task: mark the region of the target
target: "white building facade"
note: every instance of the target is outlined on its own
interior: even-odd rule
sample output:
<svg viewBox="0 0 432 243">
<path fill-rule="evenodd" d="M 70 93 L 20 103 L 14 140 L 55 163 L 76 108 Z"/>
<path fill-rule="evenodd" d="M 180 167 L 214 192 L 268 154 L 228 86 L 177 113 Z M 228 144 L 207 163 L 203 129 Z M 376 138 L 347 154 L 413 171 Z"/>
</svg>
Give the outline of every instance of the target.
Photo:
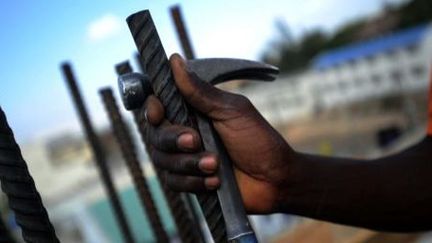
<svg viewBox="0 0 432 243">
<path fill-rule="evenodd" d="M 432 57 L 432 25 L 425 24 L 397 32 L 374 39 L 356 43 L 322 53 L 315 58 L 308 69 L 303 73 L 291 76 L 281 76 L 274 84 L 264 83 L 250 86 L 243 89 L 242 93 L 249 97 L 254 104 L 271 123 L 275 124 L 287 122 L 298 118 L 313 115 L 316 111 L 327 110 L 337 107 L 388 96 L 421 91 L 427 91 L 429 86 L 429 76 Z"/>
<path fill-rule="evenodd" d="M 315 105 L 325 109 L 340 105 L 394 94 L 412 92 L 428 89 L 430 68 L 432 57 L 432 29 L 430 24 L 415 27 L 397 32 L 371 40 L 350 45 L 321 54 L 313 61 L 312 68 L 313 75 L 309 82 L 312 82 L 310 88 L 315 100 Z"/>
</svg>

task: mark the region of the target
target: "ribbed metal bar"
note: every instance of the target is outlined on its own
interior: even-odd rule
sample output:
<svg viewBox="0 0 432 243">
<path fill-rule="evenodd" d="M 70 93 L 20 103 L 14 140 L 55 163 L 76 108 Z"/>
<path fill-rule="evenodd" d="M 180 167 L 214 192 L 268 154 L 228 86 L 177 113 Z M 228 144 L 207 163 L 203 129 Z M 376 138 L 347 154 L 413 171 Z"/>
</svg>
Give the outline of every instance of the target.
<svg viewBox="0 0 432 243">
<path fill-rule="evenodd" d="M 198 234 L 197 227 L 194 223 L 191 218 L 188 210 L 180 194 L 171 190 L 163 183 L 161 183 L 161 188 L 164 194 L 177 228 L 180 238 L 182 242 L 186 243 L 205 242 Z M 142 140 L 144 144 L 147 144 L 146 134 L 145 130 L 147 126 L 147 122 L 143 119 L 140 118 L 139 111 L 134 111 L 133 113 L 135 121 L 139 131 Z M 116 66 L 116 71 L 118 75 L 120 75 L 133 72 L 128 60 L 117 65 Z M 163 176 L 161 171 L 157 168 L 155 168 L 157 178 L 161 178 Z M 150 153 L 146 145 L 146 150 L 148 154 Z"/>
<path fill-rule="evenodd" d="M 104 88 L 99 91 L 103 101 L 107 114 L 108 114 L 112 129 L 120 148 L 128 169 L 131 175 L 139 196 L 142 206 L 145 210 L 157 241 L 158 242 L 169 242 L 169 237 L 162 224 L 161 219 L 147 183 L 144 176 L 143 171 L 137 156 L 135 146 L 128 128 L 124 121 L 117 105 L 111 88 Z"/>
<path fill-rule="evenodd" d="M 180 238 L 183 243 L 189 243 L 202 242 L 197 232 L 196 226 L 194 225 L 187 208 L 184 202 L 181 197 L 181 194 L 173 191 L 169 189 L 165 183 L 161 183 L 161 186 L 166 198 L 166 200 L 171 210 L 172 215 L 176 224 Z M 140 111 L 134 111 L 134 117 L 135 121 L 144 144 L 148 144 L 148 140 L 146 137 L 146 127 L 147 123 L 144 118 L 144 114 Z M 156 173 L 158 178 L 163 178 L 163 174 L 161 170 L 155 168 Z"/>
<path fill-rule="evenodd" d="M 63 63 L 61 67 L 64 76 L 75 105 L 83 128 L 93 153 L 94 159 L 99 170 L 99 173 L 107 194 L 116 219 L 121 231 L 124 241 L 128 243 L 132 243 L 135 242 L 122 207 L 111 176 L 108 169 L 106 157 L 103 151 L 99 140 L 95 132 L 82 98 L 75 78 L 72 71 L 71 65 L 68 63 Z"/>
<path fill-rule="evenodd" d="M 161 101 L 165 109 L 167 119 L 173 123 L 187 126 L 196 127 L 190 114 L 187 105 L 178 91 L 175 85 L 167 57 L 164 50 L 151 17 L 149 11 L 145 10 L 134 14 L 128 17 L 127 21 L 137 47 L 141 57 L 141 61 L 144 65 L 153 87 L 154 92 Z M 206 192 L 196 195 L 200 204 L 208 226 L 215 242 L 227 242 L 225 224 L 216 192 Z"/>
<path fill-rule="evenodd" d="M 36 188 L 33 178 L 30 174 L 26 163 L 22 156 L 20 149 L 14 138 L 13 133 L 7 122 L 6 117 L 2 109 L 0 107 L 0 175 L 1 187 L 8 199 L 9 205 L 14 212 L 17 224 L 21 227 L 23 237 L 26 242 L 45 243 L 55 243 L 59 242 L 54 229 L 49 219 L 48 214 L 43 204 L 39 193 Z"/>
<path fill-rule="evenodd" d="M 171 16 L 175 25 L 177 33 L 177 36 L 180 42 L 182 47 L 183 53 L 187 59 L 195 59 L 195 56 L 193 48 L 186 28 L 184 22 L 181 10 L 179 6 L 180 5 L 176 5 L 170 8 Z"/>
<path fill-rule="evenodd" d="M 187 29 L 184 23 L 183 16 L 179 5 L 176 5 L 170 8 L 171 17 L 173 21 L 176 28 L 177 36 L 180 42 L 182 47 L 183 53 L 187 59 L 192 60 L 190 59 L 195 59 L 194 51 L 188 34 Z M 191 213 L 194 220 L 200 226 L 201 218 L 199 214 L 194 206 L 194 200 L 193 195 L 186 195 L 186 199 L 190 208 Z M 202 238 L 205 239 L 203 228 L 199 232 Z"/>
<path fill-rule="evenodd" d="M 130 61 L 126 61 L 128 60 L 124 61 L 115 65 L 115 70 L 117 75 L 119 76 L 125 74 L 134 72 L 129 62 Z"/>
</svg>

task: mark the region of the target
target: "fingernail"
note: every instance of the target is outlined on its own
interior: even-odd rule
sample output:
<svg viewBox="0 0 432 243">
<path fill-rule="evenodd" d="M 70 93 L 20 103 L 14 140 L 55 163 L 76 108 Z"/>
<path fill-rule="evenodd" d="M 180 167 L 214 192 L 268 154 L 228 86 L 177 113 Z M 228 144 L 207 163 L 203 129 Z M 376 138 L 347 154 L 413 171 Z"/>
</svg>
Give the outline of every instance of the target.
<svg viewBox="0 0 432 243">
<path fill-rule="evenodd" d="M 184 133 L 179 136 L 177 142 L 179 147 L 181 147 L 187 149 L 193 149 L 194 147 L 194 139 L 192 135 L 188 133 Z"/>
<path fill-rule="evenodd" d="M 205 178 L 204 183 L 206 188 L 210 190 L 213 190 L 218 188 L 220 184 L 220 182 L 219 178 L 214 176 L 215 177 L 211 177 Z"/>
<path fill-rule="evenodd" d="M 207 156 L 205 157 L 204 157 L 200 160 L 198 165 L 200 169 L 204 172 L 208 174 L 211 174 L 215 172 L 217 167 L 217 163 L 215 158 L 212 156 Z"/>
<path fill-rule="evenodd" d="M 180 66 L 183 67 L 185 66 L 185 62 L 183 57 L 179 54 L 175 53 L 177 54 L 172 55 L 179 61 Z"/>
<path fill-rule="evenodd" d="M 181 63 L 185 64 L 183 63 L 185 62 L 183 56 L 179 54 L 177 54 L 178 59 L 182 62 Z"/>
</svg>

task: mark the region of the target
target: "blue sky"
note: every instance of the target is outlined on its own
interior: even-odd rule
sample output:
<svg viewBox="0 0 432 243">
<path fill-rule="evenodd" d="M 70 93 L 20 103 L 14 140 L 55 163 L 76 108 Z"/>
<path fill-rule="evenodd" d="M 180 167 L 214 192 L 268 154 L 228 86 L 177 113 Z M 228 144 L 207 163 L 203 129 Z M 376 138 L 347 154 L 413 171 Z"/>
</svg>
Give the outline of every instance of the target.
<svg viewBox="0 0 432 243">
<path fill-rule="evenodd" d="M 318 27 L 330 31 L 347 20 L 379 11 L 384 2 L 400 2 L 400 0 L 383 1 L 369 0 L 358 1 L 328 0 L 253 1 L 249 0 L 181 1 L 161 0 L 123 1 L 118 0 L 90 1 L 86 0 L 42 1 L 16 1 L 0 1 L 0 27 L 1 31 L 0 44 L 0 81 L 2 85 L 0 89 L 0 104 L 5 112 L 18 140 L 22 142 L 61 130 L 78 128 L 78 121 L 70 98 L 59 69 L 60 63 L 65 60 L 71 61 L 95 124 L 102 125 L 107 123 L 97 91 L 100 87 L 109 85 L 116 88 L 116 80 L 113 65 L 128 58 L 132 58 L 135 48 L 124 20 L 129 14 L 144 9 L 150 9 L 167 53 L 180 52 L 168 8 L 176 3 L 180 4 L 197 57 L 231 57 L 257 59 L 268 44 L 278 34 L 273 22 L 278 18 L 285 20 L 295 36 L 305 31 Z"/>
</svg>

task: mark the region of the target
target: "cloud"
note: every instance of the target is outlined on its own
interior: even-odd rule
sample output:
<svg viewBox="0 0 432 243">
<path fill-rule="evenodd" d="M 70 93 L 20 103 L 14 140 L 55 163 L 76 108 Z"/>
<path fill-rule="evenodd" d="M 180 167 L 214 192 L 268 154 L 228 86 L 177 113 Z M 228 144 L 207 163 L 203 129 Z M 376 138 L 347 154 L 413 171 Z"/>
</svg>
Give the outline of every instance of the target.
<svg viewBox="0 0 432 243">
<path fill-rule="evenodd" d="M 96 19 L 90 23 L 89 24 L 87 28 L 87 38 L 92 42 L 99 42 L 110 38 L 120 33 L 121 27 L 122 22 L 119 17 L 116 16 L 111 14 L 106 14 L 101 17 L 97 19 Z"/>
</svg>

